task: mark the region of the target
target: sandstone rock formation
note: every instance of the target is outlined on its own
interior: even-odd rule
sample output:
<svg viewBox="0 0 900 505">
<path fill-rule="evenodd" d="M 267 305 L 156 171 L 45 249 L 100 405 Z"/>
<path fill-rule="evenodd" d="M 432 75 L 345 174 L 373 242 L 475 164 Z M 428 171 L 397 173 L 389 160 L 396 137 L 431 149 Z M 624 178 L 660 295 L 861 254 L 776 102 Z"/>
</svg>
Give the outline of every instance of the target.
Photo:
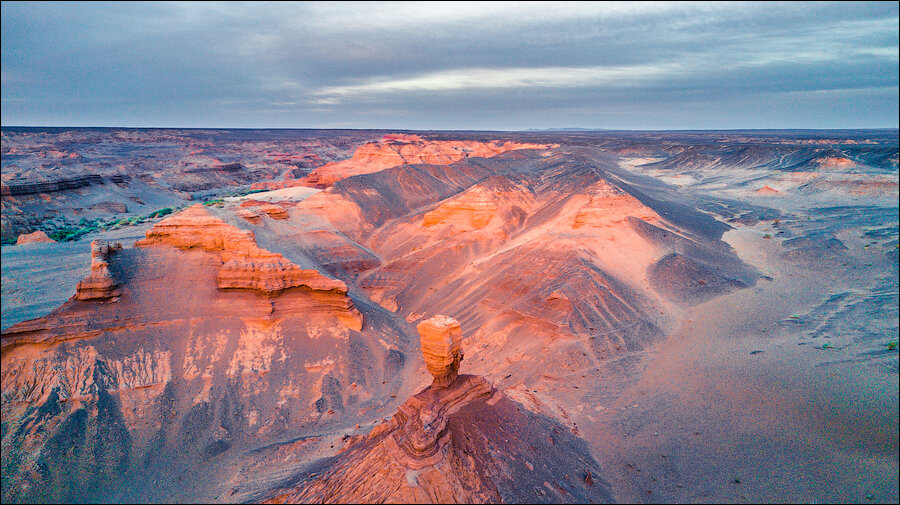
<svg viewBox="0 0 900 505">
<path fill-rule="evenodd" d="M 516 142 L 512 141 L 501 142 L 457 141 L 423 140 L 416 136 L 400 136 L 395 135 L 387 137 L 380 142 L 368 143 L 358 148 L 351 159 L 338 162 L 329 163 L 315 169 L 305 180 L 305 184 L 314 187 L 326 188 L 340 180 L 351 176 L 376 172 L 399 165 L 424 163 L 438 165 L 446 165 L 470 157 L 492 157 L 511 150 L 528 149 L 546 149 L 555 145 Z"/>
<path fill-rule="evenodd" d="M 460 347 L 462 338 L 460 323 L 454 319 L 441 314 L 420 322 L 417 326 L 420 337 L 421 347 L 427 368 L 434 378 L 433 385 L 437 387 L 446 387 L 456 379 L 460 363 L 463 358 L 463 353 Z"/>
<path fill-rule="evenodd" d="M 122 249 L 122 245 L 118 243 L 108 243 L 95 239 L 91 244 L 91 273 L 77 285 L 75 298 L 80 301 L 103 300 L 109 299 L 119 295 L 118 284 L 109 271 L 109 261 L 110 255 Z"/>
<path fill-rule="evenodd" d="M 78 290 L 95 296 L 109 294 L 110 278 L 121 285 L 117 303 L 84 302 L 72 299 L 45 317 L 24 321 L 2 331 L 3 502 L 153 501 L 159 490 L 144 484 L 159 478 L 176 490 L 180 477 L 205 465 L 249 461 L 257 465 L 255 449 L 303 436 L 308 429 L 334 431 L 351 424 L 389 415 L 397 408 L 390 399 L 405 381 L 404 360 L 414 341 L 370 304 L 365 305 L 366 326 L 344 290 L 325 276 L 309 283 L 325 290 L 315 290 L 305 284 L 280 291 L 274 286 L 222 290 L 216 285 L 227 250 L 231 261 L 247 260 L 229 240 L 248 237 L 219 225 L 220 251 L 188 246 L 192 230 L 172 228 L 137 248 L 95 247 L 96 274 L 106 253 L 108 276 L 91 276 Z M 217 242 L 196 228 L 195 240 Z M 196 211 L 194 225 L 212 217 Z M 200 480 L 196 483 L 205 489 L 213 480 Z M 258 275 L 251 282 L 266 282 L 266 275 Z M 211 235 L 218 226 L 210 219 Z"/>
<path fill-rule="evenodd" d="M 195 205 L 162 221 L 146 232 L 146 237 L 135 243 L 136 248 L 158 245 L 169 245 L 184 249 L 197 248 L 218 254 L 222 263 L 216 278 L 216 286 L 221 289 L 248 289 L 274 296 L 285 290 L 302 287 L 310 289 L 324 303 L 335 306 L 337 316 L 348 328 L 358 331 L 362 328 L 362 317 L 347 295 L 347 285 L 342 281 L 330 278 L 313 269 L 304 269 L 278 254 L 258 247 L 252 232 L 234 227 L 215 217 L 203 205 Z"/>
<path fill-rule="evenodd" d="M 20 245 L 32 243 L 55 243 L 56 241 L 48 237 L 45 232 L 39 230 L 32 233 L 19 235 L 16 241 L 16 245 Z"/>
<path fill-rule="evenodd" d="M 446 316 L 436 316 L 419 324 L 426 364 L 435 377 L 435 383 L 407 400 L 390 420 L 374 428 L 369 434 L 350 439 L 339 455 L 315 465 L 298 476 L 299 484 L 292 488 L 278 489 L 263 497 L 267 503 L 479 503 L 513 502 L 532 503 L 557 502 L 611 502 L 608 483 L 594 481 L 600 467 L 581 441 L 545 417 L 529 412 L 492 386 L 483 377 L 470 375 L 456 376 L 458 352 L 459 323 Z M 435 357 L 441 357 L 435 373 Z"/>
</svg>

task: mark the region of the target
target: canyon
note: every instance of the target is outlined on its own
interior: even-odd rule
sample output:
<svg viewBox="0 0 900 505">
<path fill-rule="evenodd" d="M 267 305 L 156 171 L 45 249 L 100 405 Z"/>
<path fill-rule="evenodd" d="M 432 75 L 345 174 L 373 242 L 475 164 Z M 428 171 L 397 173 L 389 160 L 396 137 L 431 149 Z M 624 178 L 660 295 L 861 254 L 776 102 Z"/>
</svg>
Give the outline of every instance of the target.
<svg viewBox="0 0 900 505">
<path fill-rule="evenodd" d="M 449 132 L 3 128 L 2 496 L 4 503 L 73 501 L 348 502 L 593 502 L 825 500 L 836 496 L 887 503 L 897 500 L 898 139 L 896 130 L 704 132 Z"/>
</svg>

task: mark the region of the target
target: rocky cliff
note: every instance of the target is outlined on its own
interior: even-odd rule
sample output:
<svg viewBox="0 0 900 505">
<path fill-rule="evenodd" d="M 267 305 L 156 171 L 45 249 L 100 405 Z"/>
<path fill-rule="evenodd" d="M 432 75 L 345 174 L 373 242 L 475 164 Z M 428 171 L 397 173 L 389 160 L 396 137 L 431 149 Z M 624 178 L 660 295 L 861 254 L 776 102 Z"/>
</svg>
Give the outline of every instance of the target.
<svg viewBox="0 0 900 505">
<path fill-rule="evenodd" d="M 379 311 L 364 306 L 367 323 L 348 295 L 346 284 L 258 247 L 252 235 L 225 223 L 200 207 L 173 216 L 150 231 L 137 247 L 123 249 L 96 241 L 92 246 L 92 272 L 79 286 L 77 295 L 45 317 L 16 324 L 2 334 L 3 501 L 148 501 L 162 496 L 151 483 L 155 478 L 175 485 L 175 478 L 209 461 L 229 461 L 253 448 L 290 438 L 306 429 L 335 430 L 329 426 L 357 423 L 360 416 L 379 415 L 405 378 L 401 372 L 410 340 Z"/>
<path fill-rule="evenodd" d="M 135 247 L 168 245 L 183 249 L 200 249 L 217 254 L 223 263 L 216 276 L 216 286 L 222 289 L 249 289 L 268 294 L 276 294 L 292 288 L 307 288 L 316 294 L 317 298 L 335 307 L 337 317 L 352 330 L 359 331 L 362 326 L 362 318 L 347 295 L 347 286 L 343 281 L 330 278 L 313 269 L 304 269 L 279 254 L 262 249 L 257 246 L 252 232 L 238 229 L 211 215 L 203 205 L 195 205 L 160 222 L 146 233 L 146 238 L 136 242 Z"/>
</svg>

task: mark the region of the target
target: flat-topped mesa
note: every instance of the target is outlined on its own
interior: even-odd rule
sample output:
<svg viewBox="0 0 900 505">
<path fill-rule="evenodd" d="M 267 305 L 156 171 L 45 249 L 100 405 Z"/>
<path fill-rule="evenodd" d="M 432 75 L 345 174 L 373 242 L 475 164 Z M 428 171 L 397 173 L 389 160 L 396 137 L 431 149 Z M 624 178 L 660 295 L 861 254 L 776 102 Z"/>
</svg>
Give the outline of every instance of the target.
<svg viewBox="0 0 900 505">
<path fill-rule="evenodd" d="M 449 316 L 437 315 L 418 323 L 417 328 L 420 335 L 421 346 L 427 368 L 434 378 L 432 385 L 436 387 L 445 387 L 454 382 L 458 375 L 459 365 L 463 358 L 461 347 L 462 334 L 459 322 Z"/>
<path fill-rule="evenodd" d="M 317 168 L 304 179 L 303 183 L 308 186 L 326 188 L 338 181 L 356 175 L 372 173 L 405 164 L 420 164 L 447 165 L 469 157 L 480 157 L 489 158 L 511 150 L 528 149 L 544 149 L 558 147 L 558 144 L 540 144 L 509 141 L 504 142 L 456 141 L 423 140 L 416 136 L 386 135 L 382 142 L 371 142 L 359 147 L 350 159 L 337 162 L 328 163 Z"/>
<path fill-rule="evenodd" d="M 109 270 L 109 255 L 123 248 L 120 243 L 109 243 L 99 240 L 93 240 L 91 244 L 91 273 L 77 284 L 75 298 L 80 301 L 105 300 L 119 295 L 118 284 L 112 276 Z"/>
<path fill-rule="evenodd" d="M 197 248 L 218 254 L 223 263 L 215 278 L 218 289 L 250 289 L 274 296 L 289 288 L 304 287 L 311 289 L 317 299 L 337 309 L 337 316 L 348 328 L 358 331 L 362 328 L 362 316 L 347 295 L 348 287 L 343 281 L 325 276 L 315 269 L 304 269 L 279 254 L 258 247 L 252 232 L 239 229 L 214 216 L 203 205 L 195 205 L 160 222 L 147 232 L 145 238 L 136 242 L 134 246 L 141 247 L 160 245 L 169 245 L 184 249 Z M 330 296 L 329 292 L 339 297 Z"/>
</svg>

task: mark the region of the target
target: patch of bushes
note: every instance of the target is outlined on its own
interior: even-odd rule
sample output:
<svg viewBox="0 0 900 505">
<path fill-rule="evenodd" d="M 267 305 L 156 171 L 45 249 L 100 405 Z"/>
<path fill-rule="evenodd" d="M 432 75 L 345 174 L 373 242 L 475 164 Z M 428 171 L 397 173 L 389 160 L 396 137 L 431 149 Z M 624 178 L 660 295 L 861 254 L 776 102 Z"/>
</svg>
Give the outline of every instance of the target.
<svg viewBox="0 0 900 505">
<path fill-rule="evenodd" d="M 48 237 L 58 242 L 65 242 L 77 240 L 83 236 L 98 229 L 98 226 L 94 223 L 82 227 L 78 226 L 64 226 L 48 233 Z"/>
<path fill-rule="evenodd" d="M 56 226 L 52 224 L 44 230 L 50 238 L 59 242 L 65 242 L 77 240 L 87 234 L 99 230 L 113 230 L 128 226 L 132 226 L 144 223 L 149 219 L 160 218 L 171 214 L 180 208 L 172 208 L 166 207 L 142 216 L 134 216 L 126 218 L 116 219 L 112 219 L 108 221 L 96 220 L 89 220 L 85 218 L 81 218 L 76 224 L 70 224 L 66 223 L 61 226 Z M 11 239 L 11 244 L 15 244 L 15 239 Z"/>
<path fill-rule="evenodd" d="M 173 209 L 168 207 L 156 211 L 147 215 L 147 218 L 153 218 L 162 217 L 171 214 L 173 211 Z"/>
<path fill-rule="evenodd" d="M 270 190 L 264 189 L 253 189 L 251 190 L 245 190 L 237 191 L 231 194 L 230 196 L 238 197 L 256 193 L 259 193 L 268 191 Z"/>
</svg>

